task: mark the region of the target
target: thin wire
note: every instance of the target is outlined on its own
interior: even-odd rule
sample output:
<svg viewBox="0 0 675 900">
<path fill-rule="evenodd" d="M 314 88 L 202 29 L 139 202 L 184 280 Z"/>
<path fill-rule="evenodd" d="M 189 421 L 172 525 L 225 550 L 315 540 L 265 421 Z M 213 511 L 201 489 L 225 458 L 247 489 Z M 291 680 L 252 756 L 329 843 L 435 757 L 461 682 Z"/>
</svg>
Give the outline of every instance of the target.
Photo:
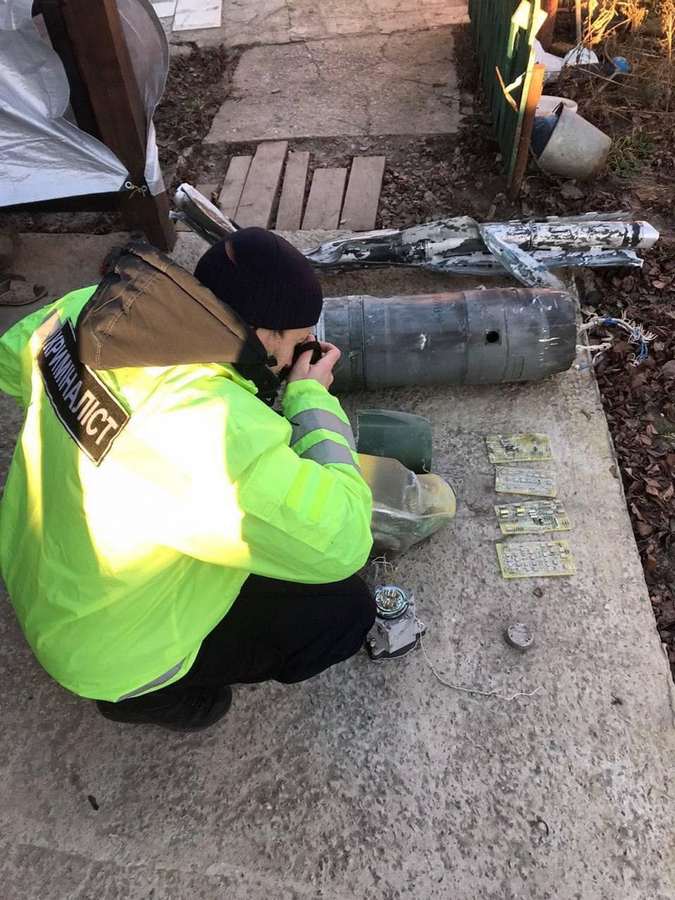
<svg viewBox="0 0 675 900">
<path fill-rule="evenodd" d="M 382 578 L 386 580 L 390 572 L 393 572 L 394 568 L 393 564 L 387 560 L 386 555 L 382 555 L 371 560 L 371 564 L 375 570 L 375 577 L 378 581 Z"/>
<path fill-rule="evenodd" d="M 584 334 L 597 327 L 617 327 L 621 329 L 627 334 L 629 343 L 636 348 L 631 358 L 631 365 L 637 367 L 649 357 L 649 344 L 655 340 L 656 334 L 645 330 L 644 326 L 624 317 L 602 316 L 595 315 L 580 326 L 579 333 Z M 611 346 L 612 339 L 600 345 L 590 345 L 582 347 L 591 354 L 598 353 L 592 360 L 592 365 L 596 365 L 600 359 Z M 578 346 L 578 350 L 583 348 Z"/>
<path fill-rule="evenodd" d="M 456 691 L 460 692 L 488 697 L 495 697 L 506 702 L 510 702 L 519 697 L 532 697 L 542 692 L 543 688 L 540 686 L 530 692 L 525 692 L 519 691 L 510 696 L 506 696 L 502 694 L 497 690 L 486 691 L 478 688 L 470 688 L 454 684 L 446 680 L 439 674 L 427 653 L 421 633 L 418 638 L 419 642 L 425 661 L 438 681 L 445 686 Z"/>
<path fill-rule="evenodd" d="M 478 688 L 470 688 L 453 684 L 444 679 L 438 672 L 428 655 L 425 646 L 421 631 L 418 635 L 417 641 L 422 651 L 425 661 L 435 677 L 440 683 L 449 688 L 460 692 L 488 697 L 495 697 L 508 703 L 519 697 L 533 697 L 544 690 L 541 686 L 530 692 L 517 692 L 510 696 L 505 696 L 497 690 L 486 691 Z M 376 577 L 379 577 L 380 566 L 386 575 L 389 569 L 393 570 L 394 566 L 387 559 L 385 554 L 370 561 L 376 568 Z M 393 658 L 377 661 L 391 661 Z"/>
</svg>

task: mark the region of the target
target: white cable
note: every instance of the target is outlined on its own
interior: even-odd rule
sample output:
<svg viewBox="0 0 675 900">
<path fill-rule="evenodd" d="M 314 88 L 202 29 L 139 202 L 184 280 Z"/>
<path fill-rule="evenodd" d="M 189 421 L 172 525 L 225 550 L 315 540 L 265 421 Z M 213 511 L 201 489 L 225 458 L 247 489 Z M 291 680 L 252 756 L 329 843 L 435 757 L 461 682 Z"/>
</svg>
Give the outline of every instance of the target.
<svg viewBox="0 0 675 900">
<path fill-rule="evenodd" d="M 455 691 L 487 697 L 495 697 L 506 702 L 510 702 L 519 697 L 531 697 L 537 695 L 544 689 L 540 686 L 529 692 L 519 691 L 510 696 L 506 696 L 502 694 L 497 690 L 492 690 L 488 691 L 476 688 L 472 688 L 456 685 L 444 679 L 438 672 L 428 656 L 421 633 L 418 639 L 425 661 L 438 681 L 445 686 Z"/>
<path fill-rule="evenodd" d="M 453 684 L 442 677 L 438 672 L 427 653 L 421 632 L 418 636 L 418 642 L 426 663 L 437 680 L 446 687 L 459 692 L 487 697 L 495 697 L 508 703 L 519 697 L 532 697 L 543 691 L 543 687 L 538 687 L 530 692 L 519 691 L 510 696 L 506 696 L 495 690 L 488 691 L 476 688 L 470 688 Z M 389 562 L 384 554 L 382 556 L 372 559 L 371 563 L 376 569 L 376 579 L 380 577 L 380 567 L 385 575 L 395 567 Z M 393 657 L 388 660 L 379 661 L 392 661 Z"/>
<path fill-rule="evenodd" d="M 587 345 L 583 344 L 576 345 L 576 350 L 580 352 L 582 351 L 597 352 L 603 352 L 612 348 L 612 343 L 608 341 L 601 344 L 591 344 Z"/>
<path fill-rule="evenodd" d="M 629 343 L 637 348 L 630 361 L 632 366 L 637 367 L 648 357 L 648 344 L 655 340 L 656 335 L 648 331 L 640 324 L 624 317 L 604 316 L 594 315 L 586 322 L 579 326 L 579 333 L 584 334 L 597 327 L 617 327 L 627 334 Z M 576 350 L 586 350 L 591 354 L 595 353 L 599 354 L 591 360 L 594 367 L 606 351 L 612 347 L 612 338 L 599 345 L 578 345 Z"/>
</svg>

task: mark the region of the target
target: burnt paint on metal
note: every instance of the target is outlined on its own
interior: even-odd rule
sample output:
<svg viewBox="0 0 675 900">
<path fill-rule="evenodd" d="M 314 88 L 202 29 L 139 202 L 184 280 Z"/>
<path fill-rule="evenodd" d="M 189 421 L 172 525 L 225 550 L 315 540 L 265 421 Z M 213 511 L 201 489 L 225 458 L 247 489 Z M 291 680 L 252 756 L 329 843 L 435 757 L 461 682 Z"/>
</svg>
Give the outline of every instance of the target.
<svg viewBox="0 0 675 900">
<path fill-rule="evenodd" d="M 317 267 L 420 266 L 431 270 L 478 276 L 509 273 L 527 286 L 540 286 L 558 289 L 563 285 L 547 270 L 575 266 L 605 267 L 620 266 L 641 267 L 642 261 L 633 250 L 652 247 L 660 235 L 648 222 L 622 222 L 617 214 L 589 214 L 573 217 L 550 217 L 540 222 L 513 221 L 481 225 L 469 217 L 448 218 L 400 230 L 390 229 L 363 233 L 324 243 L 304 255 Z M 184 222 L 212 245 L 239 227 L 188 184 L 182 184 L 176 193 L 175 201 L 180 211 L 171 213 L 173 218 Z"/>
<path fill-rule="evenodd" d="M 467 216 L 440 220 L 401 230 L 393 229 L 370 232 L 326 242 L 305 255 L 317 266 L 341 267 L 379 265 L 413 265 L 435 270 L 479 275 L 507 272 L 526 285 L 562 289 L 562 283 L 547 270 L 574 265 L 613 266 L 621 265 L 642 266 L 642 261 L 631 248 L 648 248 L 658 239 L 658 232 L 646 222 L 625 222 L 586 215 L 561 219 L 553 217 L 540 222 L 515 221 L 482 225 Z"/>
</svg>

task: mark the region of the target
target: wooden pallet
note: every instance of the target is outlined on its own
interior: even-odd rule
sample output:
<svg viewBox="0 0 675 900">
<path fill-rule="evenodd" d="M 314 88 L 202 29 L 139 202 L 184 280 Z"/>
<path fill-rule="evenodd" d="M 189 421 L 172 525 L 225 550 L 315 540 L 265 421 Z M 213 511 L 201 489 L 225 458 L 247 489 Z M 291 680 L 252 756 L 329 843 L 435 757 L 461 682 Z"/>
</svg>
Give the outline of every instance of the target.
<svg viewBox="0 0 675 900">
<path fill-rule="evenodd" d="M 254 156 L 235 156 L 231 160 L 217 200 L 221 210 L 243 227 L 254 226 L 289 231 L 312 229 L 362 231 L 372 230 L 375 226 L 386 157 L 354 157 L 349 173 L 346 168 L 318 168 L 314 170 L 309 193 L 306 189 L 311 156 L 307 151 L 287 153 L 287 141 L 260 143 Z"/>
</svg>

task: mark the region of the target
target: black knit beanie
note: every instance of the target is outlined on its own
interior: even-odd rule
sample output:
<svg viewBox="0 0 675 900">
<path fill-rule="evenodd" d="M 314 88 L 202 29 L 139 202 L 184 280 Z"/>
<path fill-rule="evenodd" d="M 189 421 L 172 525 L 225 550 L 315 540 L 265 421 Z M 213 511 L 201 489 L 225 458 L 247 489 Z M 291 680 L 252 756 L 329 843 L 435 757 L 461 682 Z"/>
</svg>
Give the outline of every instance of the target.
<svg viewBox="0 0 675 900">
<path fill-rule="evenodd" d="M 194 273 L 198 280 L 237 312 L 249 325 L 279 331 L 298 328 L 312 328 L 319 320 L 323 301 L 321 285 L 309 261 L 284 239 L 262 228 L 253 227 L 242 229 L 214 245 L 200 258 Z M 234 251 L 235 263 L 230 260 L 225 249 L 225 242 L 230 242 Z"/>
</svg>

